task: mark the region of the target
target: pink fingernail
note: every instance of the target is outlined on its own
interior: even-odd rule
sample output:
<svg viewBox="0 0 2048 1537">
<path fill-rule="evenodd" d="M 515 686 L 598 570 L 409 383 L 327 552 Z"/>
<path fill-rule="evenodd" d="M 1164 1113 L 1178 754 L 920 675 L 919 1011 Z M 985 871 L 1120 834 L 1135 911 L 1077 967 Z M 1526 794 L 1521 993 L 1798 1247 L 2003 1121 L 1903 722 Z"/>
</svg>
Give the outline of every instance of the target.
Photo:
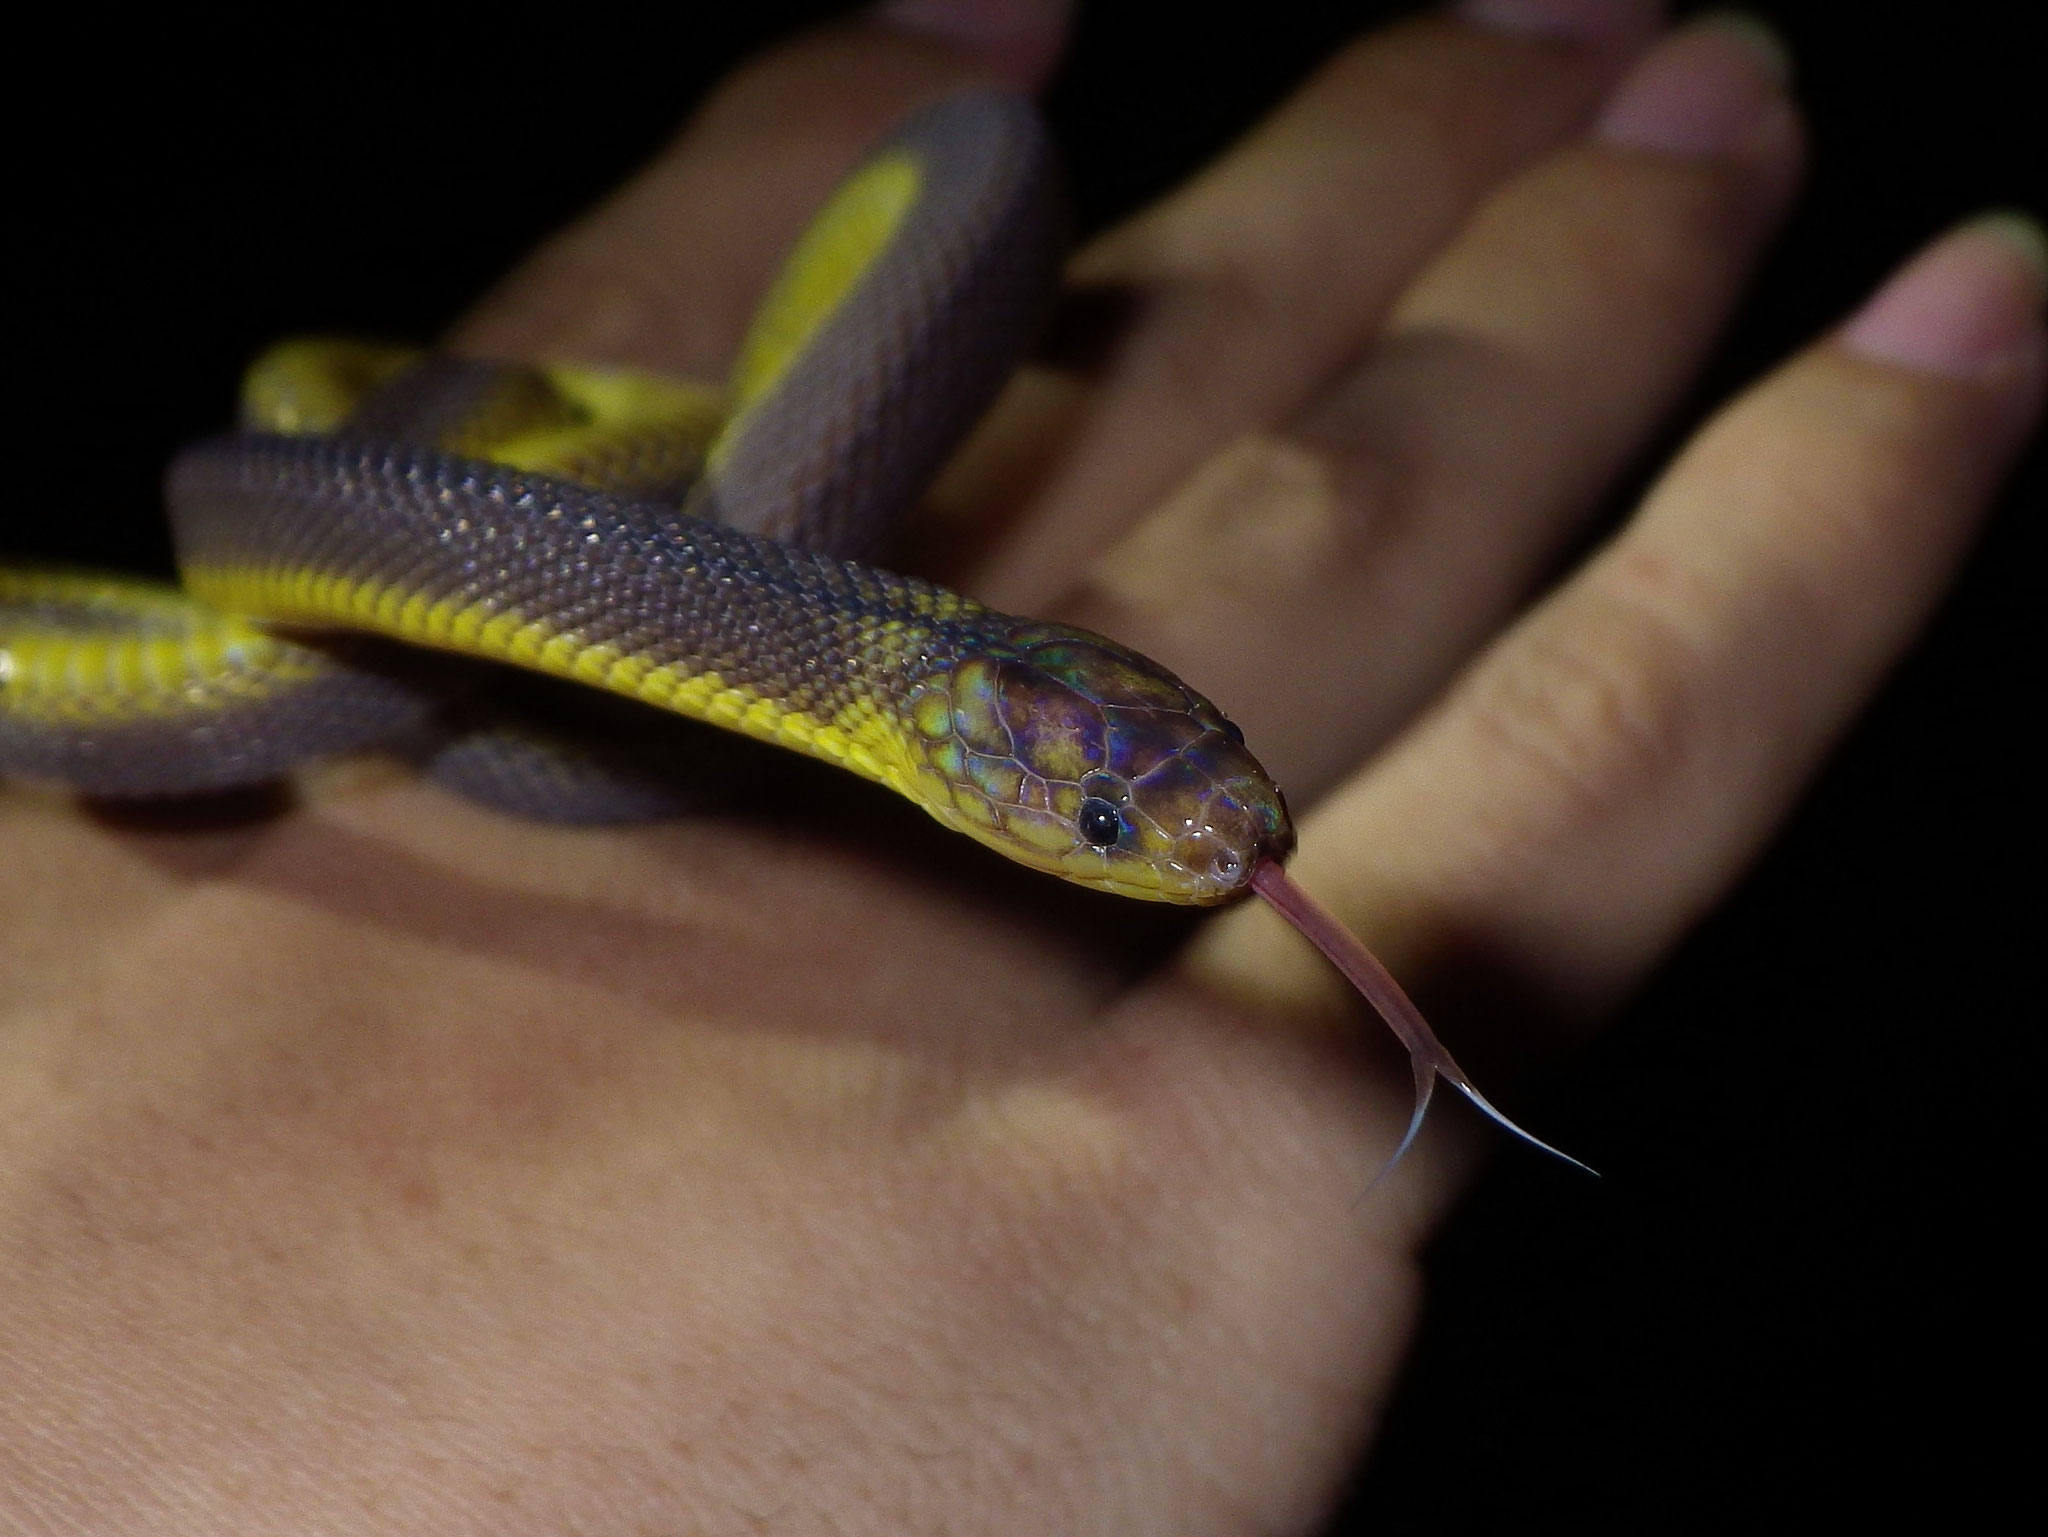
<svg viewBox="0 0 2048 1537">
<path fill-rule="evenodd" d="M 1456 13 L 1474 24 L 1517 34 L 1597 43 L 1630 34 L 1650 32 L 1661 19 L 1664 7 L 1660 0 L 1461 0 Z"/>
<path fill-rule="evenodd" d="M 934 37 L 985 58 L 1002 71 L 1026 83 L 1034 83 L 1048 73 L 1063 44 L 1072 0 L 881 0 L 868 13 L 876 21 L 903 31 Z"/>
<path fill-rule="evenodd" d="M 2048 293 L 2048 234 L 2030 216 L 1998 212 L 1975 219 L 1935 241 L 1906 263 L 1843 327 L 1838 338 L 1845 349 L 1867 359 L 1952 377 L 1977 377 L 2003 369 L 2042 345 Z"/>
<path fill-rule="evenodd" d="M 1760 22 L 1739 13 L 1719 13 L 1694 22 L 1659 45 L 1637 64 L 1614 91 L 1595 129 L 1595 137 L 1617 147 L 1695 158 L 1727 154 L 1761 119 L 1790 79 L 1790 55 L 1775 33 Z"/>
</svg>

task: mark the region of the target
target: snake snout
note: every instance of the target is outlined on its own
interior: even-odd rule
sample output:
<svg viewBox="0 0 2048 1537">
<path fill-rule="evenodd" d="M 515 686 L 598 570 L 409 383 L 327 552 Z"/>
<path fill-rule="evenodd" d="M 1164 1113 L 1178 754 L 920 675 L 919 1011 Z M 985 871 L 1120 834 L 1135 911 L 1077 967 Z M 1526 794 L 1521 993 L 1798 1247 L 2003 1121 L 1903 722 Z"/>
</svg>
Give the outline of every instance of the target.
<svg viewBox="0 0 2048 1537">
<path fill-rule="evenodd" d="M 1264 859 L 1283 860 L 1292 849 L 1295 835 L 1281 792 L 1234 736 L 1220 728 L 1209 729 L 1132 785 L 1128 819 L 1147 828 L 1141 842 L 1154 851 L 1153 858 L 1171 873 L 1180 901 L 1208 904 L 1227 900 L 1247 889 L 1253 869 Z"/>
</svg>

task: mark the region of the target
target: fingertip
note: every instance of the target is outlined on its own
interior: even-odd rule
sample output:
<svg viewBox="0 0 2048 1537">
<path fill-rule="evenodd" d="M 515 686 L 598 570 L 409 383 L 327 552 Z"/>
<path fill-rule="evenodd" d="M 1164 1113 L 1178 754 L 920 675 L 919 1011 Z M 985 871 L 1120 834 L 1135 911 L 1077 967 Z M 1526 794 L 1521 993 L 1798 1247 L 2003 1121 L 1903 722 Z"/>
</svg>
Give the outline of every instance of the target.
<svg viewBox="0 0 2048 1537">
<path fill-rule="evenodd" d="M 1763 22 L 1741 13 L 1718 13 L 1701 18 L 1667 38 L 1644 57 L 1616 87 L 1595 128 L 1595 137 L 1612 147 L 1694 160 L 1737 154 L 1783 112 L 1791 73 L 1790 49 Z"/>
<path fill-rule="evenodd" d="M 1043 83 L 1057 61 L 1065 44 L 1072 0 L 881 0 L 868 11 L 869 20 L 881 26 L 909 34 L 935 39 L 961 49 L 1014 85 L 1030 89 Z"/>
<path fill-rule="evenodd" d="M 2014 210 L 1980 215 L 1940 237 L 1907 261 L 1843 326 L 1837 338 L 1845 351 L 1867 360 L 1952 378 L 1987 379 L 2037 369 L 2048 350 L 2048 236 L 2034 218 Z"/>
<path fill-rule="evenodd" d="M 1600 43 L 1649 37 L 1661 22 L 1664 8 L 1661 0 L 1461 0 L 1455 12 L 1469 23 L 1513 34 L 1585 43 Z"/>
</svg>

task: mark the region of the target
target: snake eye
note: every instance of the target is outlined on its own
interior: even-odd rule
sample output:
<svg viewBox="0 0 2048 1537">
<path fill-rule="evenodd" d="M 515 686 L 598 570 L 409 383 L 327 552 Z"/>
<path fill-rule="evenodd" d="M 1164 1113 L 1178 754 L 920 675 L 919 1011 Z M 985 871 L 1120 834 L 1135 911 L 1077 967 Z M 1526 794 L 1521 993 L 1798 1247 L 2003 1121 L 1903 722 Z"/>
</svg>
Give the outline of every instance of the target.
<svg viewBox="0 0 2048 1537">
<path fill-rule="evenodd" d="M 1098 797 L 1091 797 L 1083 801 L 1076 819 L 1076 825 L 1083 839 L 1097 848 L 1109 848 L 1118 841 L 1122 832 L 1121 815 L 1114 804 Z"/>
<path fill-rule="evenodd" d="M 1227 736 L 1236 744 L 1240 746 L 1246 745 L 1244 735 L 1239 727 L 1228 718 L 1223 718 L 1222 723 L 1222 728 Z"/>
</svg>

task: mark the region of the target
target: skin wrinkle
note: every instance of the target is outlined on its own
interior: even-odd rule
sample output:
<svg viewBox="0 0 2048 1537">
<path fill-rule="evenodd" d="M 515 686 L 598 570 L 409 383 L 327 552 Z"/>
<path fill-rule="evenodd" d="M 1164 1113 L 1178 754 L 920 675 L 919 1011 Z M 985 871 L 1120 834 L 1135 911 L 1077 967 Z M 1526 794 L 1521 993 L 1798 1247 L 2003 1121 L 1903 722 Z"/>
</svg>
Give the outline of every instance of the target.
<svg viewBox="0 0 2048 1537">
<path fill-rule="evenodd" d="M 1496 777 L 1516 785 L 1515 808 L 1491 829 L 1497 840 L 1518 822 L 1515 845 L 1495 841 L 1495 857 L 1524 872 L 1555 843 L 1569 841 L 1569 829 L 1594 827 L 1622 807 L 1695 769 L 1701 726 L 1682 680 L 1694 675 L 1703 659 L 1700 642 L 1628 580 L 1609 580 L 1576 607 L 1571 626 L 1539 624 L 1523 636 L 1521 645 L 1484 668 L 1457 706 L 1470 720 L 1480 759 L 1502 765 Z M 1551 819 L 1540 827 L 1519 821 L 1538 803 L 1552 807 Z"/>
<path fill-rule="evenodd" d="M 1318 659 L 1345 651 L 1342 615 L 1349 611 L 1381 630 L 1389 608 L 1400 611 L 1403 560 L 1396 531 L 1405 514 L 1386 500 L 1387 491 L 1406 489 L 1382 460 L 1322 451 L 1298 435 L 1252 432 L 1209 461 L 1117 546 L 1089 564 L 1082 586 L 1058 608 L 1079 624 L 1111 633 L 1145 633 L 1167 666 L 1200 667 L 1226 709 L 1260 745 L 1263 761 L 1300 808 L 1309 805 L 1325 780 L 1318 761 L 1330 754 L 1327 740 L 1310 749 L 1286 729 L 1304 698 L 1348 691 Z M 1215 634 L 1243 636 L 1240 658 L 1207 656 Z M 1277 684 L 1263 664 L 1273 655 L 1292 652 L 1302 660 Z M 1341 734 L 1353 749 L 1371 732 L 1368 716 Z M 1406 649 L 1395 633 L 1375 665 L 1393 664 Z"/>
<path fill-rule="evenodd" d="M 1713 729 L 1718 701 L 1685 687 L 1686 680 L 1731 658 L 1727 635 L 1688 632 L 1647 595 L 1631 596 L 1602 569 L 1599 581 L 1580 583 L 1565 613 L 1539 613 L 1452 695 L 1437 720 L 1417 728 L 1432 749 L 1462 761 L 1492 761 L 1485 795 L 1469 799 L 1458 823 L 1429 822 L 1434 849 L 1456 876 L 1432 882 L 1419 894 L 1420 931 L 1437 936 L 1423 946 L 1422 971 L 1454 950 L 1491 957 L 1530 1001 L 1567 1021 L 1585 1019 L 1612 994 L 1611 971 L 1632 945 L 1648 942 L 1639 927 L 1679 921 L 1665 910 L 1614 918 L 1610 945 L 1566 944 L 1549 917 L 1588 885 L 1605 887 L 1613 862 L 1624 854 L 1655 869 L 1654 832 L 1684 814 L 1706 786 L 1746 783 L 1755 776 L 1739 746 L 1750 737 L 1747 725 L 1732 737 Z M 1431 794 L 1396 767 L 1392 774 L 1394 803 Z M 1474 922 L 1488 908 L 1515 914 L 1509 922 Z M 1413 875 L 1404 859 L 1397 881 Z M 1373 819 L 1399 812 L 1388 804 Z"/>
<path fill-rule="evenodd" d="M 646 362 L 711 353 L 722 356 L 736 346 L 737 338 L 700 339 L 674 330 L 682 295 L 659 232 L 630 230 L 609 240 L 601 256 L 575 245 L 550 248 L 536 266 L 534 284 L 542 293 L 577 294 L 575 303 L 559 302 L 551 316 L 529 309 L 523 324 L 542 338 L 537 347 L 543 355 L 565 355 L 592 362 Z M 480 321 L 469 330 L 480 338 L 465 349 L 477 357 L 520 362 L 523 345 L 494 345 L 488 324 Z M 692 370 L 714 378 L 712 369 Z"/>
<path fill-rule="evenodd" d="M 1196 412 L 1214 411 L 1242 392 L 1249 377 L 1261 383 L 1263 358 L 1236 350 L 1237 338 L 1264 333 L 1283 318 L 1272 312 L 1272 296 L 1241 269 L 1204 263 L 1178 272 L 1170 260 L 1151 271 L 1141 292 L 1142 328 L 1131 333 L 1147 342 L 1117 347 L 1106 369 L 1112 381 L 1125 374 L 1141 375 Z M 1237 353 L 1237 368 L 1218 368 L 1217 357 Z M 1131 505 L 1115 509 L 1124 519 L 1139 509 Z M 1076 275 L 1087 283 L 1085 272 Z"/>
<path fill-rule="evenodd" d="M 1455 563 L 1466 573 L 1468 608 L 1460 628 L 1480 631 L 1521 587 L 1532 564 L 1550 545 L 1504 544 L 1494 530 L 1486 473 L 1453 469 L 1468 434 L 1454 426 L 1450 443 L 1434 443 L 1441 421 L 1419 416 L 1420 400 L 1443 397 L 1436 376 L 1475 372 L 1465 339 L 1409 333 L 1371 363 L 1376 399 L 1324 412 L 1291 434 L 1248 433 L 1210 461 L 1117 547 L 1090 564 L 1084 593 L 1061 607 L 1080 624 L 1108 631 L 1174 637 L 1150 642 L 1169 664 L 1191 667 L 1205 637 L 1220 629 L 1247 637 L 1239 655 L 1208 660 L 1203 673 L 1225 700 L 1244 699 L 1238 713 L 1274 771 L 1304 807 L 1336 769 L 1383 740 L 1440 679 L 1414 638 L 1446 617 L 1430 611 L 1418 562 Z M 1321 734 L 1314 748 L 1293 745 L 1278 724 L 1302 714 L 1295 696 L 1326 697 L 1331 690 L 1374 698 L 1375 705 L 1343 710 L 1352 727 L 1339 741 Z M 1341 682 L 1304 659 L 1278 690 L 1264 676 L 1274 654 L 1311 658 L 1364 650 L 1367 660 Z M 1468 536 L 1445 547 L 1445 526 L 1460 523 Z"/>
<path fill-rule="evenodd" d="M 1349 576 L 1364 553 L 1359 498 L 1346 495 L 1337 458 L 1285 433 L 1258 431 L 1246 434 L 1204 464 L 1158 512 L 1088 569 L 1091 581 L 1101 589 L 1151 593 L 1148 606 L 1164 611 L 1183 598 L 1197 609 L 1218 602 L 1245 609 L 1262 608 L 1280 595 L 1297 592 L 1304 577 L 1333 568 Z"/>
</svg>

